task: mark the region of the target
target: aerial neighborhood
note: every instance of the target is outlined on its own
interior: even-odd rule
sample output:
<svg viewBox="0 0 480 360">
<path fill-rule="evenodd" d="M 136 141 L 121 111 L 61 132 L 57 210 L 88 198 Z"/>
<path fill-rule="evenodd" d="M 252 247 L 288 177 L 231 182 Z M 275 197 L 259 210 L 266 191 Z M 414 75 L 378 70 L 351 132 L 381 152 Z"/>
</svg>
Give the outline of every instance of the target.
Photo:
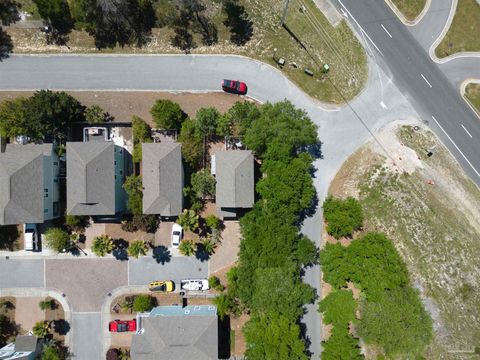
<svg viewBox="0 0 480 360">
<path fill-rule="evenodd" d="M 467 360 L 480 358 L 480 142 L 480 0 L 36 0 L 0 0 L 0 360 L 398 360 L 402 359 Z"/>
</svg>

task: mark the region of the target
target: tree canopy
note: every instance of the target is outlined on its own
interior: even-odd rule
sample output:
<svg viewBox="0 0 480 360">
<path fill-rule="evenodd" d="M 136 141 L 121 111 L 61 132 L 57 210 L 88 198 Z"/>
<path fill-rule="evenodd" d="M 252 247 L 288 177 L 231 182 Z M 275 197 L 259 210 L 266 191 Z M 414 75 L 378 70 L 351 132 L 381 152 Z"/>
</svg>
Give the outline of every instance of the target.
<svg viewBox="0 0 480 360">
<path fill-rule="evenodd" d="M 73 27 L 73 20 L 71 16 L 68 2 L 65 0 L 34 0 L 40 15 L 47 23 L 51 25 L 53 29 L 53 31 L 57 31 L 60 36 L 65 35 L 70 32 Z"/>
<path fill-rule="evenodd" d="M 49 228 L 45 233 L 45 244 L 49 248 L 57 252 L 61 252 L 67 249 L 71 246 L 71 242 L 70 235 L 65 231 L 59 228 Z"/>
<path fill-rule="evenodd" d="M 182 145 L 182 155 L 186 162 L 191 168 L 196 169 L 198 168 L 202 159 L 203 155 L 203 142 L 202 137 L 197 128 L 193 120 L 185 120 L 182 125 L 181 131 L 178 140 Z"/>
<path fill-rule="evenodd" d="M 216 108 L 212 107 L 208 107 L 206 108 L 202 108 L 197 111 L 195 121 L 196 126 L 198 130 L 201 135 L 209 137 L 213 136 L 216 132 L 217 126 L 218 121 L 220 117 L 220 114 Z"/>
<path fill-rule="evenodd" d="M 215 178 L 207 169 L 203 169 L 193 174 L 192 175 L 191 180 L 192 190 L 195 192 L 196 196 L 200 198 L 208 196 L 215 196 L 216 182 Z"/>
<path fill-rule="evenodd" d="M 143 187 L 142 180 L 141 176 L 130 175 L 132 176 L 127 176 L 125 181 L 123 187 L 126 192 L 128 196 L 127 207 L 133 215 L 139 216 L 143 214 Z"/>
<path fill-rule="evenodd" d="M 182 126 L 182 122 L 187 118 L 187 116 L 180 107 L 179 104 L 174 102 L 170 100 L 163 100 L 157 100 L 150 110 L 150 112 L 156 125 L 160 129 L 164 129 L 169 130 L 173 129 L 180 130 Z"/>
<path fill-rule="evenodd" d="M 363 211 L 359 202 L 351 196 L 344 200 L 334 198 L 330 196 L 326 198 L 323 204 L 324 213 L 324 217 L 327 222 L 327 232 L 338 239 L 347 236 L 351 236 L 353 232 L 362 228 L 363 222 Z"/>
<path fill-rule="evenodd" d="M 0 21 L 1 19 L 3 25 L 7 26 L 18 21 L 20 19 L 19 8 L 21 8 L 21 4 L 14 0 L 3 0 L 1 1 L 0 2 Z"/>
</svg>

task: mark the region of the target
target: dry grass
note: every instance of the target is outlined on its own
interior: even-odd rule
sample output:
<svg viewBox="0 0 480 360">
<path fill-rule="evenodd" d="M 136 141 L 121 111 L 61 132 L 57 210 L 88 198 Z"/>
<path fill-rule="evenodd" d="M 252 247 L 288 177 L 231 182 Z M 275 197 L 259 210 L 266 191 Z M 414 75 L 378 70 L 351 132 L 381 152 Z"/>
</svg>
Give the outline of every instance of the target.
<svg viewBox="0 0 480 360">
<path fill-rule="evenodd" d="M 468 100 L 476 109 L 480 116 L 480 84 L 471 83 L 466 86 L 465 92 L 465 96 Z"/>
<path fill-rule="evenodd" d="M 435 51 L 437 56 L 441 58 L 460 52 L 475 51 L 480 51 L 480 4 L 475 0 L 458 0 L 457 8 L 451 25 L 446 35 Z"/>
<path fill-rule="evenodd" d="M 236 46 L 230 40 L 230 33 L 223 23 L 225 16 L 219 3 L 215 2 L 208 2 L 208 12 L 218 28 L 218 43 L 213 46 L 203 46 L 196 35 L 195 40 L 197 46 L 190 52 L 201 54 L 236 54 L 251 57 L 276 66 L 273 56 L 274 48 L 278 48 L 277 57 L 284 57 L 288 63 L 281 71 L 303 90 L 313 97 L 326 102 L 341 103 L 356 96 L 365 85 L 368 73 L 365 52 L 344 20 L 334 29 L 311 0 L 291 0 L 286 23 L 307 49 L 302 48 L 285 29 L 279 26 L 284 2 L 276 0 L 238 0 L 244 6 L 254 25 L 253 38 L 243 46 Z M 95 48 L 93 38 L 83 31 L 73 30 L 69 37 L 68 47 L 62 46 L 48 45 L 43 34 L 37 29 L 7 28 L 15 44 L 14 53 L 146 53 L 150 54 L 183 53 L 178 49 L 172 46 L 170 42 L 172 32 L 169 28 L 154 29 L 151 41 L 142 48 L 130 47 L 107 49 L 100 51 Z M 321 77 L 320 70 L 323 63 L 329 63 L 331 71 L 327 77 Z M 313 78 L 303 72 L 304 68 L 312 69 L 316 74 Z M 307 12 L 298 11 L 303 4 Z M 296 62 L 297 68 L 291 65 Z"/>
<path fill-rule="evenodd" d="M 392 143 L 399 149 L 407 147 L 419 156 L 421 164 L 412 174 L 393 171 L 384 156 L 379 154 L 374 144 L 368 144 L 355 153 L 343 166 L 329 190 L 336 196 L 358 195 L 365 211 L 365 231 L 384 231 L 393 241 L 406 262 L 415 285 L 420 290 L 434 321 L 435 338 L 426 355 L 430 359 L 449 358 L 444 356 L 451 350 L 463 349 L 469 351 L 479 344 L 480 334 L 480 315 L 478 311 L 480 304 L 480 264 L 477 259 L 480 248 L 480 191 L 465 175 L 451 155 L 431 132 L 424 130 L 415 131 L 410 127 L 402 127 L 396 130 L 392 128 L 383 139 Z M 426 156 L 425 149 L 433 149 L 435 153 L 430 158 Z M 406 159 L 401 160 L 392 152 L 399 168 Z M 434 180 L 434 186 L 427 183 L 428 179 Z"/>
<path fill-rule="evenodd" d="M 391 0 L 392 2 L 405 17 L 408 20 L 412 21 L 416 19 L 420 14 L 424 8 L 426 4 L 426 0 Z"/>
</svg>

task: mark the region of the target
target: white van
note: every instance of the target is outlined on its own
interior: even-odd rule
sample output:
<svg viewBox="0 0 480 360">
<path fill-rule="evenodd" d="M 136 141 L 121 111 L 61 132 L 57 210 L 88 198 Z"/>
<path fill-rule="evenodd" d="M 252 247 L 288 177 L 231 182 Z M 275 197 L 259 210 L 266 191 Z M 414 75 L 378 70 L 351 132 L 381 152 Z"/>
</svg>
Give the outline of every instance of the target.
<svg viewBox="0 0 480 360">
<path fill-rule="evenodd" d="M 37 251 L 38 249 L 38 239 L 37 228 L 36 224 L 24 224 L 24 249 L 27 251 Z"/>
</svg>

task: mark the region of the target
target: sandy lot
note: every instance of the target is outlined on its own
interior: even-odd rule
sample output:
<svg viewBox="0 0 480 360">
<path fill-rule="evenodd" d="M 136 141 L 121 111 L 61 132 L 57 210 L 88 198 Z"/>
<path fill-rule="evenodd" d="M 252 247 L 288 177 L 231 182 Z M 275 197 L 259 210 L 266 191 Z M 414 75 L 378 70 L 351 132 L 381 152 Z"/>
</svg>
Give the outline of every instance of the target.
<svg viewBox="0 0 480 360">
<path fill-rule="evenodd" d="M 41 301 L 45 298 L 33 297 L 16 297 L 15 320 L 16 322 L 21 328 L 20 334 L 24 334 L 31 330 L 33 326 L 36 322 L 45 320 L 45 311 L 40 310 L 39 303 Z"/>
</svg>

